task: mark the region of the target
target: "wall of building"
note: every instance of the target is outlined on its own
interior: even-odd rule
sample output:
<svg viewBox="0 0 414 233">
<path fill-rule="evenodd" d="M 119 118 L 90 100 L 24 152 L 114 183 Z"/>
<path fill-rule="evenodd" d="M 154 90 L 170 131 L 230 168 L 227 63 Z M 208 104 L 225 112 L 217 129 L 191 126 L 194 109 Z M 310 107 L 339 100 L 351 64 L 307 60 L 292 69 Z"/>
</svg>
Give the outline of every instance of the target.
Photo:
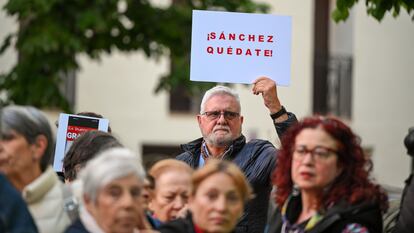
<svg viewBox="0 0 414 233">
<path fill-rule="evenodd" d="M 375 169 L 375 176 L 383 183 L 392 185 L 401 186 L 409 173 L 410 161 L 403 144 L 403 139 L 408 132 L 408 128 L 414 125 L 413 91 L 414 83 L 414 48 L 413 44 L 414 38 L 414 24 L 410 17 L 402 10 L 398 18 L 394 18 L 388 14 L 380 23 L 372 18 L 367 16 L 364 2 L 360 2 L 356 8 L 354 26 L 354 82 L 353 109 L 354 115 L 352 124 L 363 140 L 363 144 L 373 148 L 373 158 Z"/>
</svg>

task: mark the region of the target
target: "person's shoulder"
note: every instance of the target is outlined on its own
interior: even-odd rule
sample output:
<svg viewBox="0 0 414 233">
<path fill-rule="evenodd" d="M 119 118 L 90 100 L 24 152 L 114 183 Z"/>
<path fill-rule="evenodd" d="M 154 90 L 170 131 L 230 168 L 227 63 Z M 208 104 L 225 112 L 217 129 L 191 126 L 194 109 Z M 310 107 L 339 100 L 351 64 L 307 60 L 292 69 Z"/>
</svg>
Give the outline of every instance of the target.
<svg viewBox="0 0 414 233">
<path fill-rule="evenodd" d="M 62 195 L 62 191 L 61 191 L 63 184 L 59 179 L 57 175 L 50 165 L 48 168 L 38 177 L 24 188 L 22 193 L 25 200 L 29 205 L 33 206 L 38 205 L 42 203 L 47 203 L 51 201 L 59 201 L 63 200 Z"/>
<path fill-rule="evenodd" d="M 29 233 L 33 232 L 38 232 L 34 221 L 28 209 L 26 204 L 22 198 L 20 193 L 15 189 L 3 174 L 0 174 L 0 232 L 25 232 Z"/>
<path fill-rule="evenodd" d="M 252 145 L 259 147 L 268 147 L 275 148 L 275 147 L 272 143 L 267 140 L 259 139 L 253 139 L 251 140 L 250 141 L 246 143 Z"/>
<path fill-rule="evenodd" d="M 185 151 L 181 153 L 176 156 L 175 158 L 179 160 L 186 160 L 190 155 L 191 157 L 191 153 L 187 151 Z"/>
<path fill-rule="evenodd" d="M 246 151 L 250 151 L 250 155 L 256 159 L 258 158 L 267 159 L 271 159 L 271 160 L 275 159 L 275 158 L 277 151 L 273 144 L 270 142 L 266 140 L 258 139 L 253 139 L 246 143 L 244 150 Z"/>
<path fill-rule="evenodd" d="M 268 175 L 261 174 L 264 172 L 266 174 L 270 173 L 273 169 L 276 159 L 276 150 L 274 146 L 269 141 L 258 139 L 254 139 L 247 142 L 234 161 L 234 162 L 243 168 L 248 166 L 255 173 L 260 173 L 260 175 L 265 175 L 263 176 L 268 177 Z"/>
<path fill-rule="evenodd" d="M 366 217 L 370 219 L 376 219 L 372 217 L 375 216 L 379 219 L 381 219 L 381 211 L 380 204 L 377 202 L 368 200 L 358 204 L 351 204 L 346 212 L 346 216 L 350 218 L 355 218 L 360 219 Z"/>
<path fill-rule="evenodd" d="M 197 161 L 197 156 L 199 156 L 200 148 L 201 148 L 202 138 L 199 138 L 186 144 L 183 144 L 179 147 L 181 147 L 182 153 L 178 154 L 175 158 L 178 160 L 185 162 L 191 166 L 194 167 Z"/>
<path fill-rule="evenodd" d="M 175 159 L 179 160 L 188 164 L 191 166 L 192 166 L 192 163 L 193 165 L 195 159 L 195 155 L 191 153 L 186 151 L 187 152 L 184 152 L 176 156 Z"/>
<path fill-rule="evenodd" d="M 17 197 L 19 193 L 18 192 L 17 190 L 13 188 L 13 187 L 6 177 L 5 176 L 5 175 L 0 173 L 0 196 L 9 197 Z M 3 201 L 3 200 L 4 199 L 0 200 Z"/>
<path fill-rule="evenodd" d="M 364 232 L 365 229 L 369 232 L 382 232 L 382 217 L 380 208 L 379 204 L 370 202 L 365 202 L 359 204 L 351 205 L 340 210 L 339 209 L 340 218 L 332 227 L 332 232 Z"/>
<path fill-rule="evenodd" d="M 181 144 L 180 146 L 182 150 L 183 152 L 184 150 L 184 153 L 188 151 L 192 151 L 198 149 L 201 145 L 203 141 L 203 138 L 198 138 L 194 140 L 185 144 Z"/>
<path fill-rule="evenodd" d="M 80 220 L 81 219 L 77 219 L 77 220 L 73 222 L 74 223 L 70 225 L 65 231 L 65 233 L 89 233 L 89 232 L 85 227 Z"/>
</svg>

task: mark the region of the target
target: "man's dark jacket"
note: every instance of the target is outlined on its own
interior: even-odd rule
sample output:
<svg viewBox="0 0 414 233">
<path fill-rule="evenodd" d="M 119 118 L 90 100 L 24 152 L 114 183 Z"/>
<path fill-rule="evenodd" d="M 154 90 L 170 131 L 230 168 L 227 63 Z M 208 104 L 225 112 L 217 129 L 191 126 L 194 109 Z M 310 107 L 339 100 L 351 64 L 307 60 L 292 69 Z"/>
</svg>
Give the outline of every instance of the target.
<svg viewBox="0 0 414 233">
<path fill-rule="evenodd" d="M 223 159 L 232 161 L 241 168 L 253 188 L 255 197 L 246 204 L 244 213 L 236 227 L 235 233 L 262 233 L 266 224 L 270 193 L 272 188 L 271 181 L 271 175 L 275 166 L 277 153 L 275 147 L 268 141 L 256 139 L 250 141 L 246 143 L 246 138 L 242 135 L 234 141 L 232 145 L 232 149 Z M 200 155 L 200 151 L 203 138 L 199 138 L 187 144 L 181 145 L 183 153 L 177 156 L 177 159 L 184 161 L 193 168 L 198 168 Z M 288 127 L 297 121 L 294 114 L 288 113 L 289 119 L 281 123 L 275 123 L 275 128 L 280 138 Z"/>
</svg>

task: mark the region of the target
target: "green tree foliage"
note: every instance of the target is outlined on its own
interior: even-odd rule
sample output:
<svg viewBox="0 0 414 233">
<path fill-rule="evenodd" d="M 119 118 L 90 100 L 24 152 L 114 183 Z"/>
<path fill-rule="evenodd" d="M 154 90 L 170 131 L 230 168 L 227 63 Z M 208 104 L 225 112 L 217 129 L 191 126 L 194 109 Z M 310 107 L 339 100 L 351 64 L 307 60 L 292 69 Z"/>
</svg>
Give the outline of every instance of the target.
<svg viewBox="0 0 414 233">
<path fill-rule="evenodd" d="M 381 21 L 384 16 L 386 12 L 392 12 L 393 17 L 397 17 L 399 15 L 401 8 L 405 9 L 414 21 L 414 15 L 413 11 L 414 7 L 414 0 L 364 0 L 367 8 L 367 14 L 370 15 L 379 21 Z M 336 0 L 336 9 L 332 12 L 332 17 L 336 22 L 343 21 L 347 19 L 349 15 L 349 11 L 354 5 L 359 0 Z"/>
<path fill-rule="evenodd" d="M 192 9 L 207 9 L 244 12 L 267 12 L 268 6 L 255 3 L 251 0 L 176 0 L 167 8 L 154 7 L 148 0 L 95 0 L 91 1 L 79 0 L 66 1 L 62 0 L 9 0 L 3 8 L 10 15 L 16 17 L 19 23 L 18 31 L 12 33 L 6 37 L 0 49 L 0 55 L 7 49 L 13 47 L 18 51 L 18 62 L 9 72 L 0 74 L 0 91 L 7 94 L 3 104 L 13 103 L 33 105 L 39 107 L 57 107 L 70 112 L 69 104 L 59 89 L 63 78 L 70 72 L 79 70 L 78 56 L 83 54 L 93 59 L 98 59 L 104 54 L 109 54 L 115 50 L 130 52 L 141 50 L 149 57 L 156 57 L 163 54 L 169 54 L 171 58 L 171 69 L 169 74 L 161 78 L 155 91 L 169 90 L 178 86 L 186 86 L 190 93 L 198 92 L 212 85 L 207 83 L 195 83 L 189 81 L 189 56 L 190 50 Z"/>
</svg>

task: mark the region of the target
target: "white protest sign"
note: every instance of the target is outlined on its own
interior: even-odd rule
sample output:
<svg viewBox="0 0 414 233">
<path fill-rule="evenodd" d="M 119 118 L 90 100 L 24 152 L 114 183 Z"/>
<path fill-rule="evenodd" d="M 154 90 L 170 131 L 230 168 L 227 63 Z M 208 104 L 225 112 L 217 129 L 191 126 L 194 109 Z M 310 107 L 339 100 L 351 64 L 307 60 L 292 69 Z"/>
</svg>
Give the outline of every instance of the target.
<svg viewBox="0 0 414 233">
<path fill-rule="evenodd" d="M 98 130 L 106 132 L 108 131 L 109 122 L 108 119 L 90 117 L 78 115 L 74 115 L 61 113 L 59 117 L 59 124 L 57 133 L 57 137 L 55 151 L 54 161 L 53 166 L 55 171 L 62 172 L 63 170 L 63 160 L 65 155 L 69 149 L 75 139 L 81 134 L 86 131 L 94 130 Z"/>
<path fill-rule="evenodd" d="M 257 78 L 261 76 L 266 76 L 276 81 L 277 85 L 288 86 L 290 82 L 291 44 L 291 16 L 279 16 L 267 14 L 235 13 L 226 12 L 193 10 L 192 27 L 191 64 L 190 80 L 195 81 L 238 83 L 250 84 Z"/>
</svg>

